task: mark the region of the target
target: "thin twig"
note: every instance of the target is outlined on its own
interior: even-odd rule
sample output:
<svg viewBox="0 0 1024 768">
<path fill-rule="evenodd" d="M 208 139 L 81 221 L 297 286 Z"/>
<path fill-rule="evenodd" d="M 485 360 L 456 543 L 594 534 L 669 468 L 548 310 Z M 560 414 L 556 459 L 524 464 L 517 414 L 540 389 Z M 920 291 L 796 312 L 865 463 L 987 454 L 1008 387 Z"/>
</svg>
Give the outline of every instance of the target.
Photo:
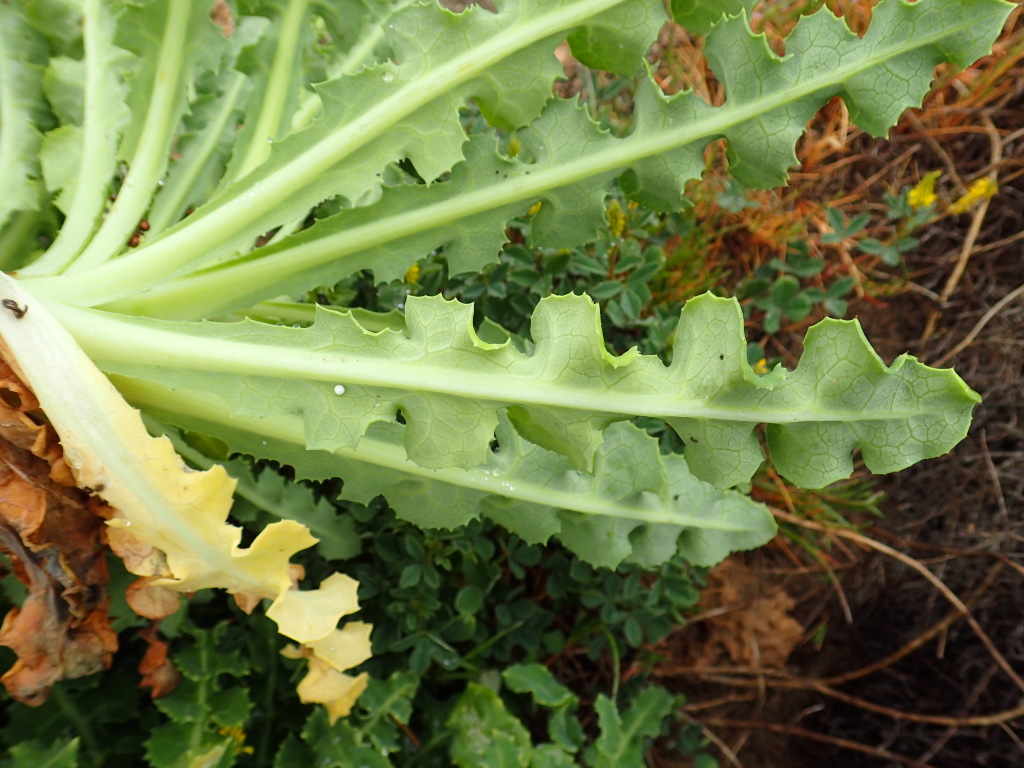
<svg viewBox="0 0 1024 768">
<path fill-rule="evenodd" d="M 682 718 L 691 724 L 697 726 L 706 737 L 715 745 L 730 764 L 736 768 L 744 768 L 738 757 L 718 736 L 703 723 L 687 714 L 685 711 L 678 712 Z"/>
<path fill-rule="evenodd" d="M 785 735 L 795 736 L 833 745 L 886 760 L 890 760 L 915 768 L 936 768 L 931 765 L 915 765 L 915 760 L 883 749 L 872 747 L 845 739 L 829 736 L 795 726 L 744 720 L 716 719 L 704 722 L 708 725 L 768 731 Z"/>
<path fill-rule="evenodd" d="M 769 688 L 795 690 L 810 690 L 864 710 L 885 716 L 893 720 L 951 727 L 988 727 L 1018 719 L 1024 715 L 1024 705 L 983 715 L 965 716 L 933 715 L 903 711 L 875 703 L 843 692 L 819 680 L 791 677 L 774 670 L 741 670 L 748 676 L 740 677 L 735 675 L 740 670 L 720 669 L 726 674 L 713 674 L 717 668 L 705 668 L 695 667 L 684 671 L 699 676 L 709 681 L 737 687 L 758 688 L 763 685 Z"/>
<path fill-rule="evenodd" d="M 995 490 L 997 503 L 1003 528 L 1004 537 L 1008 538 L 1010 533 L 1010 523 L 1008 511 L 997 469 L 992 459 L 987 443 L 987 435 L 986 430 L 981 429 L 981 446 L 984 459 Z"/>
<path fill-rule="evenodd" d="M 820 554 L 807 550 L 809 554 L 825 572 L 837 595 L 847 624 L 853 624 L 853 617 L 850 605 L 839 580 L 834 571 Z M 787 506 L 791 514 L 795 514 L 795 506 L 785 484 L 774 470 L 769 469 L 769 473 L 776 487 Z"/>
<path fill-rule="evenodd" d="M 923 124 L 918 116 L 911 111 L 908 111 L 905 116 L 914 127 L 917 134 L 924 138 L 934 152 L 938 155 L 945 165 L 948 173 L 953 179 L 961 195 L 966 192 L 966 188 L 951 157 Z"/>
<path fill-rule="evenodd" d="M 1023 136 L 1024 136 L 1024 128 L 1021 128 L 1003 137 L 1002 142 L 1005 145 Z"/>
<path fill-rule="evenodd" d="M 877 172 L 860 183 L 852 192 L 841 198 L 831 201 L 830 205 L 834 207 L 839 207 L 844 204 L 857 201 L 862 198 L 865 191 L 874 183 L 888 174 L 892 168 L 896 167 L 915 154 L 921 147 L 920 143 L 916 143 Z"/>
<path fill-rule="evenodd" d="M 986 198 L 976 209 L 956 263 L 940 294 L 940 306 L 933 309 L 930 313 L 923 333 L 918 345 L 926 343 L 935 332 L 943 307 L 955 291 L 965 271 L 987 213 L 991 198 Z M 1003 157 L 1003 144 L 995 126 L 987 115 L 982 113 L 981 118 L 990 137 L 991 153 L 989 166 L 993 169 L 988 176 L 995 183 L 997 179 L 998 167 Z"/>
<path fill-rule="evenodd" d="M 1007 305 L 1024 294 L 1024 283 L 1006 295 L 990 308 L 980 319 L 962 341 L 931 365 L 938 367 L 943 365 L 972 343 L 987 324 Z"/>
<path fill-rule="evenodd" d="M 837 685 L 867 676 L 890 666 L 919 648 L 938 634 L 943 631 L 962 615 L 959 610 L 954 610 L 941 620 L 925 631 L 914 638 L 896 651 L 877 661 L 854 670 L 842 674 L 824 678 L 821 682 L 831 685 Z M 969 607 L 975 600 L 989 589 L 1002 569 L 1003 563 L 997 562 L 989 571 L 984 580 L 973 590 L 971 595 L 966 602 Z"/>
<path fill-rule="evenodd" d="M 1008 724 L 1002 722 L 999 726 L 1016 745 L 1021 752 L 1024 753 L 1024 742 L 1016 735 Z"/>
<path fill-rule="evenodd" d="M 982 557 L 996 560 L 1003 565 L 1016 571 L 1020 576 L 1024 578 L 1024 566 L 1012 560 L 1001 554 L 985 548 L 967 549 L 959 549 L 921 542 L 907 540 L 883 529 L 874 529 L 873 534 L 906 548 L 941 552 L 956 557 Z M 1018 455 L 1015 453 L 1005 454 L 998 455 Z"/>
<path fill-rule="evenodd" d="M 726 696 L 701 701 L 687 702 L 681 707 L 681 710 L 690 713 L 697 712 L 739 702 L 748 702 L 756 699 L 757 693 L 745 694 L 733 693 Z M 662 675 L 665 676 L 673 676 L 671 675 Z"/>
<path fill-rule="evenodd" d="M 960 710 L 964 715 L 975 705 L 993 677 L 998 670 L 998 666 L 992 665 L 986 673 L 973 688 L 968 698 L 964 703 Z M 931 759 L 941 751 L 952 737 L 958 733 L 959 729 L 957 725 L 950 725 L 933 743 L 929 749 L 918 758 L 918 763 L 923 764 Z"/>
<path fill-rule="evenodd" d="M 1024 229 L 1012 235 L 985 245 L 975 249 L 975 255 L 998 249 L 1024 238 Z M 1003 183 L 1005 184 L 1009 181 L 1004 176 Z"/>
<path fill-rule="evenodd" d="M 1003 656 L 960 598 L 930 571 L 916 560 L 880 542 L 853 531 L 844 529 L 833 529 L 837 535 L 854 541 L 888 555 L 918 572 L 927 580 L 952 604 L 962 613 L 969 624 L 995 661 L 1020 690 L 1024 693 L 1024 681 Z M 780 518 L 808 528 L 824 531 L 826 527 L 788 514 L 776 508 L 775 515 Z"/>
</svg>

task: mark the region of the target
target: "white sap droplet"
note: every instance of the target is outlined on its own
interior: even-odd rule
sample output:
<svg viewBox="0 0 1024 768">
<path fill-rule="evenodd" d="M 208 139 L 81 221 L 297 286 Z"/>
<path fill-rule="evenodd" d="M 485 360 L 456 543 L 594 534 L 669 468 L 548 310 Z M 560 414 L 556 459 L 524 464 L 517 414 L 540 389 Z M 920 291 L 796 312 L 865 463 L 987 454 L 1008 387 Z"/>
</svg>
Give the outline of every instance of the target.
<svg viewBox="0 0 1024 768">
<path fill-rule="evenodd" d="M 394 77 L 394 73 L 386 69 L 382 74 L 382 78 L 385 82 L 389 82 L 393 81 Z"/>
<path fill-rule="evenodd" d="M 335 395 L 343 395 L 346 390 L 344 386 L 340 384 L 338 384 L 333 387 Z"/>
</svg>

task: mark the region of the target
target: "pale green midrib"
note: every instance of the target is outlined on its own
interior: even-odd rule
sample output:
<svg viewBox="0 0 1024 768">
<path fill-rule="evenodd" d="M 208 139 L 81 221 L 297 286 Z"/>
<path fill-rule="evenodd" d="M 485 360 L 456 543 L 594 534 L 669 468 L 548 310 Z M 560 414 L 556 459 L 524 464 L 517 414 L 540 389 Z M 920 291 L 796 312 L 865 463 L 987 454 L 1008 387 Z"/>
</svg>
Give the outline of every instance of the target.
<svg viewBox="0 0 1024 768">
<path fill-rule="evenodd" d="M 703 140 L 709 140 L 748 120 L 841 83 L 878 64 L 923 46 L 929 46 L 953 33 L 943 32 L 924 41 L 898 47 L 895 52 L 873 58 L 836 76 L 821 76 L 768 101 L 762 100 L 749 105 L 723 106 L 706 118 L 673 131 L 664 131 L 652 137 L 626 138 L 616 146 L 581 156 L 566 164 L 491 184 L 461 193 L 447 200 L 360 226 L 268 255 L 265 259 L 255 259 L 192 276 L 184 276 L 128 303 L 134 312 L 145 315 L 147 308 L 155 309 L 154 315 L 165 316 L 159 309 L 161 303 L 184 304 L 206 290 L 219 293 L 234 285 L 259 285 L 321 266 L 327 262 L 368 249 L 385 242 L 393 242 L 453 222 L 534 198 L 592 177 L 623 170 L 641 160 Z"/>
<path fill-rule="evenodd" d="M 160 379 L 159 368 L 341 384 L 460 397 L 498 407 L 519 404 L 621 415 L 679 419 L 692 418 L 744 423 L 864 422 L 901 420 L 922 416 L 922 410 L 873 412 L 857 411 L 824 411 L 811 408 L 787 410 L 747 410 L 702 404 L 698 398 L 674 399 L 669 397 L 623 394 L 608 388 L 592 391 L 561 385 L 557 381 L 497 370 L 475 371 L 460 377 L 449 367 L 434 366 L 407 359 L 400 362 L 370 357 L 360 360 L 339 353 L 303 349 L 282 344 L 268 345 L 218 339 L 140 326 L 127 318 L 61 305 L 48 306 L 100 368 L 120 364 L 153 366 L 155 379 Z M 666 389 L 672 387 L 666 367 Z M 526 366 L 531 358 L 523 357 Z"/>
<path fill-rule="evenodd" d="M 100 182 L 114 170 L 104 162 L 113 159 L 108 152 L 93 150 L 103 145 L 110 116 L 98 114 L 104 103 L 103 93 L 107 85 L 105 76 L 110 74 L 103 65 L 99 28 L 100 26 L 98 0 L 86 0 L 82 18 L 86 72 L 86 78 L 81 165 L 71 209 L 46 255 L 37 263 L 47 267 L 49 271 L 58 272 L 80 253 L 94 229 L 103 209 L 105 185 Z"/>
<path fill-rule="evenodd" d="M 276 47 L 267 87 L 264 93 L 258 118 L 243 160 L 231 179 L 225 179 L 229 183 L 245 177 L 270 155 L 270 141 L 278 138 L 282 122 L 283 107 L 288 95 L 293 68 L 293 58 L 302 53 L 297 49 L 309 0 L 289 0 Z"/>
<path fill-rule="evenodd" d="M 208 125 L 202 145 L 189 159 L 180 161 L 189 164 L 175 181 L 172 188 L 169 183 L 156 198 L 148 218 L 151 234 L 158 234 L 173 223 L 170 219 L 181 211 L 184 201 L 204 166 L 213 154 L 237 106 L 247 79 L 239 72 L 233 70 L 233 82 L 222 98 L 223 103 L 214 120 Z"/>
<path fill-rule="evenodd" d="M 693 517 L 664 510 L 644 509 L 601 498 L 594 494 L 581 494 L 532 483 L 487 467 L 468 469 L 426 469 L 408 460 L 403 447 L 363 436 L 355 449 L 338 448 L 330 452 L 338 457 L 472 490 L 512 498 L 545 507 L 631 520 L 651 524 L 659 523 L 727 531 L 748 531 L 750 526 L 730 526 L 710 517 Z M 229 428 L 293 444 L 305 450 L 305 438 L 302 417 L 298 415 L 272 414 L 258 420 L 230 416 L 230 408 L 207 393 L 183 389 L 168 390 L 144 380 L 114 375 L 112 379 L 129 400 L 144 408 L 148 405 L 165 412 L 169 409 Z"/>
<path fill-rule="evenodd" d="M 83 272 L 106 262 L 118 253 L 143 214 L 156 188 L 157 176 L 166 159 L 165 152 L 167 141 L 178 121 L 170 119 L 178 101 L 176 92 L 183 75 L 186 38 L 194 0 L 175 0 L 169 6 L 160 46 L 161 50 L 152 83 L 153 92 L 142 131 L 115 202 L 99 230 L 85 249 L 64 271 L 73 282 L 81 278 Z"/>
<path fill-rule="evenodd" d="M 587 0 L 566 9 L 520 23 L 500 32 L 488 41 L 483 51 L 478 47 L 413 80 L 342 129 L 329 135 L 291 162 L 266 177 L 253 176 L 251 186 L 239 185 L 226 202 L 163 238 L 119 259 L 114 264 L 100 264 L 83 273 L 77 273 L 73 282 L 52 278 L 39 278 L 36 289 L 56 299 L 86 304 L 103 303 L 131 293 L 140 287 L 195 260 L 213 245 L 227 240 L 309 184 L 311 175 L 334 166 L 366 144 L 384 135 L 387 128 L 404 119 L 430 102 L 490 68 L 507 57 L 567 27 L 577 26 L 586 19 L 622 3 L 627 0 Z M 112 296 L 110 286 L 118 286 Z"/>
</svg>

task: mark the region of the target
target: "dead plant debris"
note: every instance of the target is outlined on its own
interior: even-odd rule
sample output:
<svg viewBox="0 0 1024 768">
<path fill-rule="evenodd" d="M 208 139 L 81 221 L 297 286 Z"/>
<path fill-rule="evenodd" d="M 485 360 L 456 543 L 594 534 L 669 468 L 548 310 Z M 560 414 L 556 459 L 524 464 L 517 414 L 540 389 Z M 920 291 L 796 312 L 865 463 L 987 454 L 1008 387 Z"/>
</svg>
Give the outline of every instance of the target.
<svg viewBox="0 0 1024 768">
<path fill-rule="evenodd" d="M 5 363 L 0 362 L 0 548 L 10 559 L 12 570 L 28 591 L 22 606 L 9 611 L 0 628 L 0 644 L 10 647 L 19 658 L 1 679 L 11 696 L 27 704 L 40 705 L 56 680 L 84 676 L 108 667 L 118 642 L 108 617 L 107 576 L 102 518 L 95 512 L 96 502 L 76 487 L 53 430 L 38 416 L 38 402 Z"/>
</svg>

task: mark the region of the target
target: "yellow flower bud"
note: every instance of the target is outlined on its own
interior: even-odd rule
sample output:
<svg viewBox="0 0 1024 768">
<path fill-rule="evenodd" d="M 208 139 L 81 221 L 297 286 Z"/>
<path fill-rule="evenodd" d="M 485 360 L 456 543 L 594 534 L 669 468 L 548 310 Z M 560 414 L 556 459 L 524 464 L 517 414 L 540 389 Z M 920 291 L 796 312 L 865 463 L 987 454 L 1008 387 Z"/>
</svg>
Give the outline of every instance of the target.
<svg viewBox="0 0 1024 768">
<path fill-rule="evenodd" d="M 618 201 L 613 199 L 609 204 L 606 211 L 606 216 L 608 223 L 610 233 L 616 237 L 622 237 L 625 231 L 626 225 L 626 220 L 625 215 Z"/>
<path fill-rule="evenodd" d="M 986 176 L 975 181 L 965 194 L 949 205 L 947 211 L 952 214 L 958 214 L 966 212 L 974 208 L 978 203 L 995 195 L 998 190 L 998 185 L 994 180 Z"/>
<path fill-rule="evenodd" d="M 915 211 L 933 205 L 936 201 L 937 197 L 934 191 L 935 182 L 941 174 L 940 170 L 927 173 L 908 193 L 908 203 Z"/>
</svg>

